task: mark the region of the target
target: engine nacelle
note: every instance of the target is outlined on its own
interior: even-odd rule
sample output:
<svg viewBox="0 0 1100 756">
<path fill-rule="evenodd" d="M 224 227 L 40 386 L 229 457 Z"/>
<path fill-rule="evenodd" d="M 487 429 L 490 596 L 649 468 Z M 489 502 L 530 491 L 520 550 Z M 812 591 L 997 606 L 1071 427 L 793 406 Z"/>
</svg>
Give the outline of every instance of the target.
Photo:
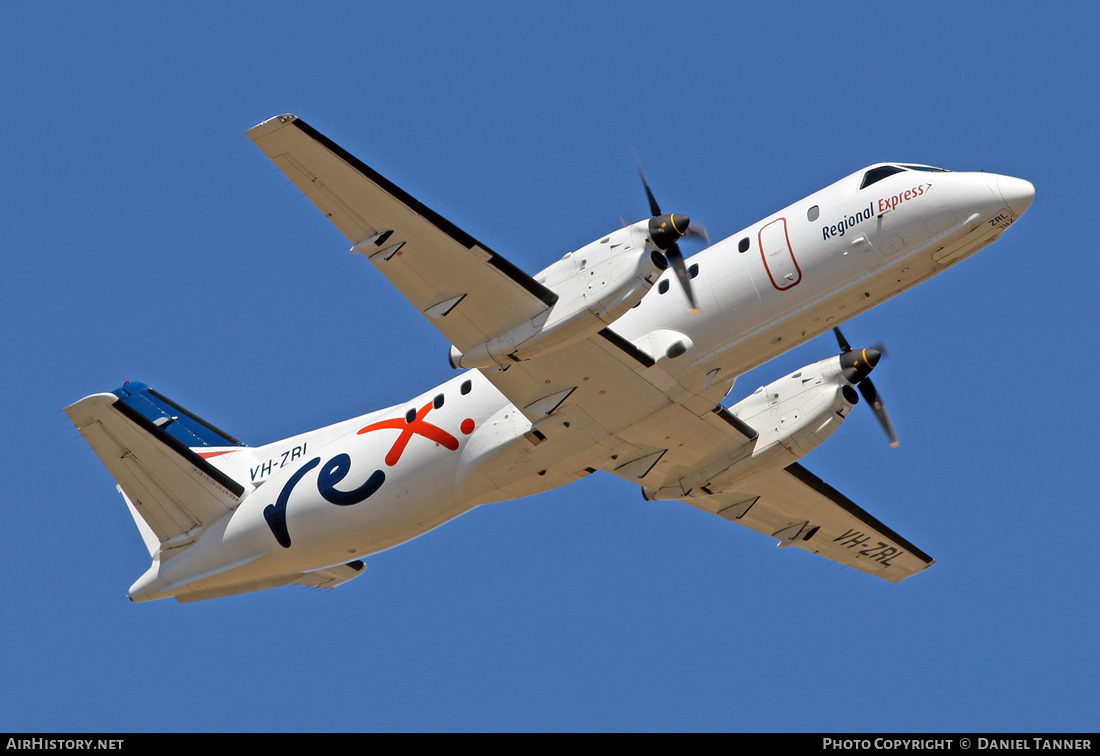
<svg viewBox="0 0 1100 756">
<path fill-rule="evenodd" d="M 568 254 L 536 275 L 534 279 L 558 295 L 557 302 L 530 321 L 496 338 L 462 353 L 452 346 L 450 356 L 452 366 L 463 369 L 503 366 L 562 348 L 585 338 L 613 323 L 644 297 L 668 264 L 653 240 L 649 228 L 652 221 L 642 221 L 614 232 L 610 235 Z"/>
<path fill-rule="evenodd" d="M 814 449 L 837 429 L 860 398 L 842 372 L 840 356 L 835 356 L 807 366 L 756 391 L 732 407 L 729 411 L 759 433 L 754 442 L 732 455 L 715 456 L 680 478 L 678 484 L 644 492 L 647 499 L 680 499 L 707 496 L 743 485 L 754 479 L 788 466 Z"/>
</svg>

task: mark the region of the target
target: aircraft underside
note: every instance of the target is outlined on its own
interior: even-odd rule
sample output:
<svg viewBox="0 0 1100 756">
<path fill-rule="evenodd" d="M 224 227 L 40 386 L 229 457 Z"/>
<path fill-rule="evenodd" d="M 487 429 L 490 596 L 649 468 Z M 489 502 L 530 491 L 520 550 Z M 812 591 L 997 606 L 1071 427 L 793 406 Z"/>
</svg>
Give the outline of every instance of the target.
<svg viewBox="0 0 1100 756">
<path fill-rule="evenodd" d="M 1026 181 L 993 174 L 955 173 L 913 164 L 884 164 L 863 169 L 685 260 L 677 240 L 698 231 L 686 216 L 663 213 L 645 182 L 653 217 L 614 231 L 530 276 L 391 183 L 295 116 L 278 116 L 250 130 L 248 135 L 349 240 L 453 345 L 446 359 L 465 373 L 400 405 L 259 447 L 247 446 L 141 383 L 85 398 L 65 410 L 118 483 L 153 561 L 129 592 L 136 601 L 174 596 L 182 603 L 289 584 L 334 587 L 363 573 L 363 557 L 415 537 L 479 505 L 540 493 L 603 470 L 635 485 L 645 498 L 680 500 L 791 545 L 896 583 L 928 567 L 933 559 L 802 466 L 799 460 L 835 432 L 863 398 L 896 446 L 897 435 L 870 376 L 881 355 L 876 348 L 851 346 L 837 330 L 839 351 L 756 390 L 730 406 L 724 403 L 738 376 L 959 262 L 994 241 L 1028 208 L 1035 190 Z"/>
</svg>

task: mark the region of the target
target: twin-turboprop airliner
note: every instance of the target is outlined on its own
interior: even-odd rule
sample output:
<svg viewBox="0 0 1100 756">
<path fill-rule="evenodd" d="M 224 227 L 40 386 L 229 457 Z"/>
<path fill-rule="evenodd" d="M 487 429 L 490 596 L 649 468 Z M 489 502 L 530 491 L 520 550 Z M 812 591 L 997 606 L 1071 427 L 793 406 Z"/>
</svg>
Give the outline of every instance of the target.
<svg viewBox="0 0 1100 756">
<path fill-rule="evenodd" d="M 249 137 L 351 242 L 350 252 L 365 257 L 452 345 L 448 357 L 458 376 L 401 404 L 259 447 L 249 447 L 141 382 L 82 399 L 65 410 L 116 481 L 153 561 L 128 592 L 134 602 L 171 597 L 186 603 L 291 584 L 332 588 L 362 574 L 365 557 L 416 537 L 479 505 L 530 496 L 604 470 L 638 487 L 648 500 L 679 500 L 793 546 L 895 583 L 931 566 L 934 559 L 806 469 L 797 461 L 836 431 L 864 395 L 895 445 L 897 436 L 869 376 L 881 356 L 876 348 L 852 348 L 836 328 L 840 352 L 778 379 L 728 407 L 723 403 L 739 375 L 951 267 L 999 238 L 1031 204 L 1035 188 L 1026 180 L 988 173 L 956 172 L 910 163 L 881 163 L 858 171 L 684 260 L 677 241 L 692 228 L 686 215 L 663 213 L 646 182 L 652 216 L 607 234 L 530 276 L 293 115 L 281 115 L 248 130 Z"/>
</svg>

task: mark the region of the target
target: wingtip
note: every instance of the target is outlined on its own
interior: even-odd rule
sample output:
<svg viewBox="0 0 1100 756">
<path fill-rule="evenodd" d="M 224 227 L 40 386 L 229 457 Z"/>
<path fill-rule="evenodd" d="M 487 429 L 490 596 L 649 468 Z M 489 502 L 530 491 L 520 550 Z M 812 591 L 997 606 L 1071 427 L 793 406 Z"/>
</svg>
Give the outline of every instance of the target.
<svg viewBox="0 0 1100 756">
<path fill-rule="evenodd" d="M 254 141 L 259 138 L 280 128 L 288 123 L 298 120 L 296 115 L 288 113 L 284 113 L 270 118 L 247 130 L 244 134 Z"/>
</svg>

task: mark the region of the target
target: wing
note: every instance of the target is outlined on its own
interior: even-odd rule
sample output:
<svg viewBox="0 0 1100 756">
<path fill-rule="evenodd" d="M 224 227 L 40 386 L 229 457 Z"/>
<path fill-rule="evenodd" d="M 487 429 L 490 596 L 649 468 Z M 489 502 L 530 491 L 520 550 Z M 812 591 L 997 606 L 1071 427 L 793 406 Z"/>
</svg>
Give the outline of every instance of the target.
<svg viewBox="0 0 1100 756">
<path fill-rule="evenodd" d="M 401 293 L 462 352 L 534 318 L 556 302 L 558 296 L 506 260 L 361 162 L 296 116 L 284 115 L 267 120 L 246 132 L 249 137 L 352 243 L 351 252 L 365 255 Z"/>
<path fill-rule="evenodd" d="M 592 436 L 605 438 L 604 451 L 591 461 L 591 467 L 606 470 L 635 483 L 654 489 L 677 477 L 678 470 L 691 468 L 717 454 L 735 458 L 747 452 L 758 434 L 718 403 L 721 397 L 702 389 L 702 384 L 688 389 L 699 376 L 676 376 L 670 366 L 673 360 L 662 356 L 659 360 L 608 327 L 593 336 L 566 349 L 509 366 L 507 370 L 483 370 L 484 375 L 539 428 L 561 433 L 556 416 L 582 417 Z"/>
<path fill-rule="evenodd" d="M 713 496 L 686 500 L 689 504 L 778 539 L 780 547 L 795 546 L 894 583 L 898 582 L 933 565 L 933 559 L 816 476 L 797 463 L 740 488 Z"/>
<path fill-rule="evenodd" d="M 251 129 L 247 134 L 353 244 L 352 251 L 364 254 L 461 352 L 495 337 L 544 312 L 556 301 L 556 295 L 293 115 L 275 117 Z M 694 391 L 651 356 L 609 328 L 569 348 L 511 366 L 506 372 L 487 368 L 484 373 L 540 431 L 560 437 L 561 419 L 568 414 L 567 428 L 583 428 L 588 440 L 601 443 L 588 460 L 567 455 L 574 472 L 587 467 L 606 469 L 639 484 L 664 479 L 677 465 L 690 465 L 726 446 L 737 452 L 756 435 L 718 404 L 730 385 L 720 381 L 706 392 L 701 375 Z M 544 454 L 567 443 L 546 445 L 540 452 Z"/>
</svg>

